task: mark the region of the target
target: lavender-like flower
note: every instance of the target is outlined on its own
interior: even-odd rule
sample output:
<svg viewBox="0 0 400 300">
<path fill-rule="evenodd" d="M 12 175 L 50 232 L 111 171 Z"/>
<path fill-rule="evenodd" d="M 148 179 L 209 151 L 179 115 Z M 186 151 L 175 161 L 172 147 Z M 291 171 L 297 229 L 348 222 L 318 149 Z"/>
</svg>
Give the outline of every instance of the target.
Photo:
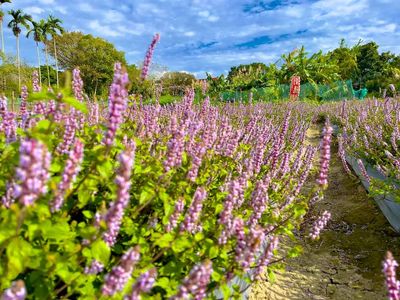
<svg viewBox="0 0 400 300">
<path fill-rule="evenodd" d="M 255 273 L 255 277 L 256 279 L 260 279 L 260 277 L 262 274 L 264 270 L 264 268 L 268 266 L 273 256 L 273 251 L 278 248 L 279 240 L 277 236 L 273 236 L 270 240 L 268 245 L 264 252 L 260 258 Z"/>
<path fill-rule="evenodd" d="M 212 263 L 209 259 L 203 263 L 194 266 L 187 277 L 185 278 L 176 295 L 169 299 L 172 300 L 189 299 L 191 294 L 195 300 L 200 300 L 206 297 L 206 292 L 210 279 L 213 270 L 212 267 Z"/>
<path fill-rule="evenodd" d="M 112 296 L 116 293 L 122 290 L 130 278 L 134 267 L 138 262 L 140 258 L 140 254 L 138 245 L 134 248 L 129 249 L 122 257 L 118 265 L 113 267 L 110 273 L 105 276 L 105 281 L 102 287 L 102 294 L 106 296 Z"/>
<path fill-rule="evenodd" d="M 72 85 L 75 98 L 80 102 L 84 102 L 83 91 L 83 81 L 81 78 L 80 74 L 80 70 L 76 67 L 73 71 L 73 78 Z M 76 111 L 76 117 L 79 121 L 78 125 L 80 129 L 81 128 L 83 127 L 85 120 L 85 118 L 82 112 L 78 111 Z"/>
<path fill-rule="evenodd" d="M 4 116 L 8 111 L 8 107 L 7 98 L 4 96 L 0 96 L 0 116 L 3 117 L 4 117 Z"/>
<path fill-rule="evenodd" d="M 130 176 L 131 178 L 131 171 L 134 163 L 135 147 L 127 148 L 127 149 L 119 155 L 119 159 L 120 164 L 115 181 L 117 187 L 117 191 L 116 200 L 112 202 L 107 212 L 104 217 L 107 227 L 107 231 L 103 235 L 103 239 L 109 246 L 113 246 L 115 244 L 118 233 L 119 233 L 120 227 L 125 209 L 129 202 L 130 197 L 129 192 L 131 185 Z"/>
<path fill-rule="evenodd" d="M 27 106 L 28 90 L 26 86 L 24 84 L 21 89 L 21 99 L 19 112 L 22 117 L 24 117 L 27 113 Z"/>
<path fill-rule="evenodd" d="M 94 259 L 93 259 L 90 265 L 90 266 L 85 267 L 84 272 L 84 274 L 91 275 L 95 275 L 103 271 L 104 267 L 104 265 L 100 262 Z"/>
<path fill-rule="evenodd" d="M 181 232 L 186 231 L 193 233 L 197 231 L 201 230 L 201 225 L 198 225 L 198 223 L 203 205 L 203 201 L 207 198 L 207 194 L 206 190 L 202 187 L 198 187 L 195 192 L 194 197 L 193 195 L 193 200 L 187 212 L 184 220 L 182 224 L 181 225 L 180 230 Z"/>
<path fill-rule="evenodd" d="M 6 188 L 6 192 L 4 196 L 2 196 L 2 203 L 4 207 L 9 208 L 14 201 L 13 195 L 14 193 L 14 187 L 15 183 L 13 181 L 8 183 L 7 182 Z"/>
<path fill-rule="evenodd" d="M 109 97 L 109 112 L 108 129 L 104 138 L 104 142 L 107 146 L 111 146 L 114 142 L 115 137 L 117 129 L 123 121 L 123 114 L 126 110 L 128 93 L 126 87 L 129 82 L 127 71 L 123 71 L 120 63 L 116 63 L 114 67 L 114 79 L 112 84 L 110 88 Z"/>
<path fill-rule="evenodd" d="M 154 267 L 141 275 L 136 282 L 132 287 L 132 291 L 130 295 L 124 297 L 124 300 L 140 300 L 140 294 L 143 293 L 148 293 L 152 288 L 156 280 L 157 275 L 157 271 Z"/>
<path fill-rule="evenodd" d="M 6 143 L 11 143 L 15 141 L 16 141 L 16 132 L 17 124 L 15 118 L 15 113 L 11 112 L 6 112 L 3 118 L 3 128 L 6 138 Z"/>
<path fill-rule="evenodd" d="M 18 199 L 20 203 L 26 206 L 28 205 L 32 205 L 35 200 L 41 195 L 47 193 L 47 188 L 46 184 L 49 178 L 49 174 L 48 170 L 50 166 L 50 161 L 51 157 L 44 144 L 38 141 L 32 139 L 28 140 L 22 141 L 20 147 L 20 159 L 19 166 L 16 170 L 16 174 L 14 190 L 14 198 Z"/>
<path fill-rule="evenodd" d="M 267 208 L 268 196 L 267 190 L 268 186 L 264 181 L 261 180 L 257 182 L 256 187 L 252 195 L 252 197 L 250 205 L 252 209 L 252 214 L 248 220 L 248 224 L 251 226 L 255 226 L 258 222 L 262 215 L 266 209 Z"/>
<path fill-rule="evenodd" d="M 75 115 L 72 111 L 70 115 L 66 117 L 65 124 L 65 129 L 63 139 L 63 141 L 58 145 L 57 150 L 60 154 L 65 154 L 69 153 L 71 145 L 74 142 L 77 125 L 77 121 L 76 120 Z"/>
<path fill-rule="evenodd" d="M 344 146 L 343 137 L 340 135 L 338 135 L 338 153 L 341 160 L 344 168 L 347 174 L 351 174 L 351 170 L 350 170 L 345 157 L 345 153 Z"/>
<path fill-rule="evenodd" d="M 330 125 L 328 121 L 324 127 L 323 134 L 323 140 L 321 141 L 320 168 L 320 172 L 317 181 L 318 184 L 323 187 L 326 187 L 328 183 L 328 179 L 329 165 L 331 156 L 330 151 L 331 136 L 333 131 L 333 129 Z"/>
<path fill-rule="evenodd" d="M 357 163 L 360 169 L 362 175 L 367 182 L 370 183 L 370 178 L 364 165 L 361 159 L 357 159 Z"/>
<path fill-rule="evenodd" d="M 34 70 L 32 75 L 33 91 L 34 92 L 40 92 L 41 90 L 41 88 L 39 82 L 39 75 L 37 71 L 38 70 Z"/>
<path fill-rule="evenodd" d="M 170 217 L 168 224 L 165 227 L 165 229 L 168 233 L 177 227 L 178 220 L 182 213 L 185 205 L 183 199 L 179 199 L 176 203 L 175 205 L 175 209 L 173 213 Z"/>
<path fill-rule="evenodd" d="M 388 299 L 391 300 L 399 300 L 400 298 L 400 282 L 397 280 L 396 275 L 396 268 L 399 266 L 397 262 L 393 257 L 392 253 L 389 250 L 386 255 L 385 259 L 383 262 L 383 272 L 385 276 L 385 279 L 388 292 Z"/>
<path fill-rule="evenodd" d="M 177 125 L 176 118 L 172 118 L 171 122 L 172 122 L 171 126 L 174 131 L 172 131 L 172 138 L 168 141 L 167 145 L 168 149 L 167 156 L 163 163 L 165 171 L 167 172 L 173 168 L 180 165 L 182 161 L 182 154 L 184 150 L 184 142 L 185 130 L 184 126 L 174 129 Z"/>
<path fill-rule="evenodd" d="M 245 272 L 249 271 L 251 265 L 255 259 L 255 255 L 259 249 L 261 244 L 264 239 L 265 234 L 263 228 L 259 226 L 254 226 L 250 228 L 250 232 L 246 235 L 245 239 L 238 240 L 238 242 L 235 251 L 236 255 L 235 260 L 243 270 Z"/>
<path fill-rule="evenodd" d="M 75 180 L 78 173 L 79 173 L 80 167 L 83 157 L 83 146 L 82 141 L 76 140 L 74 147 L 70 152 L 69 157 L 67 161 L 61 181 L 58 186 L 54 199 L 51 204 L 51 211 L 54 212 L 60 210 L 64 201 L 65 194 L 71 186 Z"/>
<path fill-rule="evenodd" d="M 145 59 L 144 60 L 142 69 L 141 74 L 141 79 L 144 80 L 145 80 L 148 74 L 155 47 L 158 42 L 160 38 L 160 36 L 157 32 L 157 34 L 155 34 L 151 43 L 146 53 Z"/>
<path fill-rule="evenodd" d="M 313 240 L 317 239 L 319 236 L 321 231 L 324 229 L 331 217 L 331 213 L 327 211 L 324 211 L 322 215 L 315 221 L 312 227 L 311 231 L 309 235 Z"/>
<path fill-rule="evenodd" d="M 26 298 L 27 294 L 24 282 L 22 280 L 18 280 L 14 282 L 13 282 L 11 287 L 5 290 L 1 296 L 1 299 L 4 300 L 23 300 Z"/>
</svg>

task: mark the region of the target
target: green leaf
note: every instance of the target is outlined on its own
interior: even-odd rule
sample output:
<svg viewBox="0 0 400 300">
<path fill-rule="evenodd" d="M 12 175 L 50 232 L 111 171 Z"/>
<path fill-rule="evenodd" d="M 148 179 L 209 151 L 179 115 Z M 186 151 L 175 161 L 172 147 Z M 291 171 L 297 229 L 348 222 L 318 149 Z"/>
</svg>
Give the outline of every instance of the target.
<svg viewBox="0 0 400 300">
<path fill-rule="evenodd" d="M 92 212 L 88 210 L 84 210 L 83 212 L 82 210 L 82 214 L 88 219 L 92 219 L 93 217 L 93 212 Z"/>
<path fill-rule="evenodd" d="M 146 189 L 145 189 L 141 192 L 139 202 L 141 204 L 145 203 L 150 200 L 151 200 L 154 195 L 154 191 L 148 188 Z"/>
<path fill-rule="evenodd" d="M 108 179 L 113 172 L 113 166 L 110 160 L 105 160 L 102 164 L 98 164 L 96 167 L 97 170 L 102 178 L 107 179 Z"/>
<path fill-rule="evenodd" d="M 55 95 L 52 93 L 45 90 L 44 91 L 32 93 L 30 93 L 27 99 L 28 102 L 45 101 L 56 99 L 56 95 Z"/>
<path fill-rule="evenodd" d="M 68 96 L 62 98 L 62 102 L 63 102 L 69 105 L 82 112 L 83 113 L 87 114 L 88 112 L 87 106 L 83 103 L 79 101 L 76 98 Z"/>
<path fill-rule="evenodd" d="M 160 247 L 162 248 L 169 247 L 171 242 L 174 240 L 174 237 L 172 233 L 168 233 L 166 234 L 165 234 L 155 242 L 155 245 Z"/>
<path fill-rule="evenodd" d="M 110 256 L 111 251 L 110 249 L 104 241 L 100 239 L 98 239 L 92 244 L 91 249 L 92 254 L 93 258 L 97 260 L 105 265 L 108 263 Z"/>
<path fill-rule="evenodd" d="M 52 239 L 58 241 L 64 240 L 71 239 L 75 238 L 75 232 L 71 231 L 68 223 L 66 222 L 64 223 L 48 224 L 43 228 L 43 237 L 47 239 Z"/>
<path fill-rule="evenodd" d="M 193 246 L 191 241 L 190 238 L 183 236 L 181 236 L 177 238 L 173 244 L 172 248 L 174 252 L 175 252 L 179 253 L 184 251 L 189 248 L 192 248 Z"/>
</svg>

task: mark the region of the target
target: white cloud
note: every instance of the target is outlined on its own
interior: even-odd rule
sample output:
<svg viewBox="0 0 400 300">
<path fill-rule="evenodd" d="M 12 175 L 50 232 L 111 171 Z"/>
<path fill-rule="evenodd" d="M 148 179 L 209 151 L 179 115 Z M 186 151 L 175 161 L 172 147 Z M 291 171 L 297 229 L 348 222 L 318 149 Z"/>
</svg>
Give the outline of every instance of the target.
<svg viewBox="0 0 400 300">
<path fill-rule="evenodd" d="M 86 2 L 82 2 L 77 5 L 78 10 L 82 11 L 83 12 L 93 12 L 95 9 L 91 5 Z"/>
<path fill-rule="evenodd" d="M 103 20 L 108 23 L 118 23 L 123 21 L 127 18 L 120 12 L 115 10 L 108 10 L 104 12 L 104 18 Z"/>
<path fill-rule="evenodd" d="M 40 3 L 45 5 L 54 4 L 55 2 L 55 0 L 39 0 Z"/>
<path fill-rule="evenodd" d="M 342 0 L 339 2 L 335 0 L 321 0 L 313 4 L 313 8 L 316 9 L 318 15 L 314 18 L 317 20 L 332 17 L 336 17 L 353 16 L 363 14 L 366 9 L 368 9 L 368 5 L 367 0 Z"/>
<path fill-rule="evenodd" d="M 25 12 L 32 15 L 38 15 L 42 14 L 45 10 L 42 8 L 35 6 L 25 7 Z"/>
<path fill-rule="evenodd" d="M 191 37 L 195 35 L 195 32 L 191 31 L 187 31 L 189 32 L 185 32 L 184 35 L 188 37 Z"/>
<path fill-rule="evenodd" d="M 206 10 L 207 11 L 201 11 L 197 14 L 201 17 L 208 18 L 210 16 L 210 12 Z"/>
<path fill-rule="evenodd" d="M 106 37 L 118 37 L 123 35 L 118 31 L 112 28 L 107 25 L 101 24 L 100 23 L 98 20 L 93 20 L 88 23 L 88 27 L 94 32 L 98 35 Z"/>
<path fill-rule="evenodd" d="M 56 6 L 55 5 L 54 10 L 59 12 L 64 15 L 68 14 L 67 13 L 67 8 L 63 6 Z"/>
</svg>

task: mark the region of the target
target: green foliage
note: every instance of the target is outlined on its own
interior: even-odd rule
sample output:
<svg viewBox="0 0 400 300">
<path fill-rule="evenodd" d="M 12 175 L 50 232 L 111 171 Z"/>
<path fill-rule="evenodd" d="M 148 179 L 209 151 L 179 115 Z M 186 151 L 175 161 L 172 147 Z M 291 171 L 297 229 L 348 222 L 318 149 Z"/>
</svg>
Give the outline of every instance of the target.
<svg viewBox="0 0 400 300">
<path fill-rule="evenodd" d="M 130 94 L 139 95 L 141 95 L 144 101 L 151 99 L 154 97 L 154 89 L 155 91 L 154 81 L 151 79 L 147 79 L 143 81 L 140 77 L 141 73 L 141 70 L 134 65 L 128 65 L 127 70 L 129 78 L 131 82 L 130 88 L 129 90 Z"/>
<path fill-rule="evenodd" d="M 59 36 L 55 36 L 50 40 L 46 42 L 50 55 L 54 56 L 54 46 L 53 39 L 56 40 L 59 64 L 63 69 L 71 71 L 76 67 L 80 68 L 85 89 L 87 94 L 95 94 L 105 96 L 107 95 L 107 90 L 113 78 L 113 69 L 114 63 L 118 61 L 126 65 L 124 53 L 115 49 L 114 45 L 107 41 L 101 38 L 95 37 L 89 34 L 84 34 L 80 32 L 66 32 Z"/>
<path fill-rule="evenodd" d="M 143 299 L 165 299 L 173 296 L 184 279 L 195 265 L 206 260 L 213 260 L 213 272 L 208 292 L 221 288 L 227 297 L 240 298 L 240 290 L 227 288 L 226 279 L 228 271 L 249 281 L 248 274 L 242 270 L 235 259 L 236 237 L 231 237 L 225 245 L 219 244 L 218 240 L 223 228 L 218 221 L 227 193 L 223 187 L 232 177 L 240 178 L 241 160 L 209 150 L 200 167 L 198 177 L 195 182 L 188 181 L 187 174 L 192 165 L 192 158 L 184 152 L 181 166 L 166 172 L 163 164 L 166 146 L 171 138 L 169 134 L 159 134 L 154 140 L 143 135 L 139 138 L 138 121 L 127 119 L 118 132 L 115 146 L 108 147 L 101 143 L 104 128 L 100 123 L 90 127 L 87 123 L 82 130 L 76 130 L 77 137 L 85 143 L 84 157 L 79 174 L 72 187 L 68 189 L 63 207 L 60 212 L 50 213 L 49 204 L 54 199 L 68 156 L 56 152 L 57 145 L 62 142 L 64 124 L 56 122 L 51 118 L 39 122 L 23 134 L 44 143 L 52 154 L 48 193 L 39 198 L 32 206 L 25 207 L 16 201 L 10 208 L 0 206 L 0 290 L 8 289 L 13 281 L 21 279 L 25 282 L 29 299 L 121 299 L 140 275 L 154 266 L 158 273 L 154 289 Z M 299 226 L 306 211 L 307 197 L 300 195 L 277 214 L 277 208 L 283 205 L 297 185 L 297 175 L 288 174 L 274 178 L 268 192 L 269 205 L 262 214 L 259 224 L 265 228 L 275 228 L 271 232 L 276 235 L 293 236 L 293 231 Z M 123 141 L 124 134 L 130 140 L 136 140 L 135 162 L 131 179 L 130 200 L 124 215 L 116 244 L 110 248 L 103 242 L 102 235 L 108 226 L 102 220 L 97 227 L 94 221 L 96 213 L 103 214 L 117 197 L 116 177 L 119 164 L 117 158 L 125 148 Z M 119 261 L 124 252 L 134 246 L 140 246 L 141 257 L 124 291 L 112 297 L 101 296 L 101 288 L 105 276 Z M 182 223 L 192 201 L 194 193 L 199 186 L 207 186 L 208 196 L 204 201 L 200 219 L 202 230 L 193 234 L 175 229 L 167 233 L 165 227 L 173 213 L 177 199 L 184 199 L 185 211 L 178 219 L 178 224 Z M 19 157 L 19 141 L 9 144 L 4 143 L 4 133 L 0 133 L 0 189 L 4 195 L 6 184 L 12 180 Z M 56 100 L 57 104 L 64 103 L 63 113 L 68 115 L 73 107 L 85 113 L 87 108 L 71 96 L 71 91 L 68 87 L 54 93 L 47 92 L 31 93 L 28 102 Z M 243 196 L 244 204 L 233 212 L 235 217 L 247 222 L 252 214 L 251 198 L 256 185 L 249 181 Z M 272 116 L 264 111 L 264 117 L 269 120 L 277 133 L 288 107 L 278 105 Z M 84 270 L 94 259 L 104 264 L 105 270 L 96 275 L 85 274 Z M 234 131 L 241 122 L 249 122 L 252 116 L 232 114 L 230 122 Z M 238 144 L 238 153 L 245 157 L 250 157 L 253 146 L 244 140 Z M 253 179 L 260 180 L 273 169 L 267 163 Z M 296 152 L 300 146 L 290 143 L 290 136 L 285 136 L 285 150 Z M 160 116 L 159 125 L 168 127 L 169 113 Z M 297 246 L 288 253 L 290 257 L 296 256 L 301 250 Z M 301 118 L 306 122 L 311 120 L 311 114 L 302 112 Z M 228 110 L 224 107 L 216 108 L 221 115 Z M 300 118 L 300 114 L 293 111 L 294 119 Z M 294 121 L 289 121 L 290 128 L 297 126 Z M 274 144 L 268 143 L 268 152 Z M 255 126 L 262 126 L 260 119 Z M 251 267 L 256 268 L 256 261 Z"/>
<path fill-rule="evenodd" d="M 167 72 L 161 77 L 160 81 L 162 85 L 163 89 L 163 94 L 168 94 L 174 96 L 181 96 L 185 93 L 186 89 L 190 87 L 195 83 L 196 79 L 193 75 L 188 73 L 182 72 Z"/>
</svg>

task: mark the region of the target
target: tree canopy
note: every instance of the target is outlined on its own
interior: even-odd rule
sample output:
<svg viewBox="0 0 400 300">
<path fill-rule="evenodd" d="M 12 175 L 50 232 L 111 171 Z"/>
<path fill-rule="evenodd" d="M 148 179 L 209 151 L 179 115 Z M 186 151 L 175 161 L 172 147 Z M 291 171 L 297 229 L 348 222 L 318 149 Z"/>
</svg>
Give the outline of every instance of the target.
<svg viewBox="0 0 400 300">
<path fill-rule="evenodd" d="M 117 50 L 113 44 L 101 38 L 79 32 L 66 32 L 61 35 L 52 37 L 52 39 L 46 42 L 50 55 L 54 53 L 54 46 L 53 39 L 56 39 L 58 58 L 58 62 L 62 69 L 71 70 L 77 67 L 80 68 L 85 90 L 88 94 L 105 94 L 112 81 L 113 75 L 113 69 L 114 63 L 118 61 L 126 65 L 125 53 Z"/>
</svg>

